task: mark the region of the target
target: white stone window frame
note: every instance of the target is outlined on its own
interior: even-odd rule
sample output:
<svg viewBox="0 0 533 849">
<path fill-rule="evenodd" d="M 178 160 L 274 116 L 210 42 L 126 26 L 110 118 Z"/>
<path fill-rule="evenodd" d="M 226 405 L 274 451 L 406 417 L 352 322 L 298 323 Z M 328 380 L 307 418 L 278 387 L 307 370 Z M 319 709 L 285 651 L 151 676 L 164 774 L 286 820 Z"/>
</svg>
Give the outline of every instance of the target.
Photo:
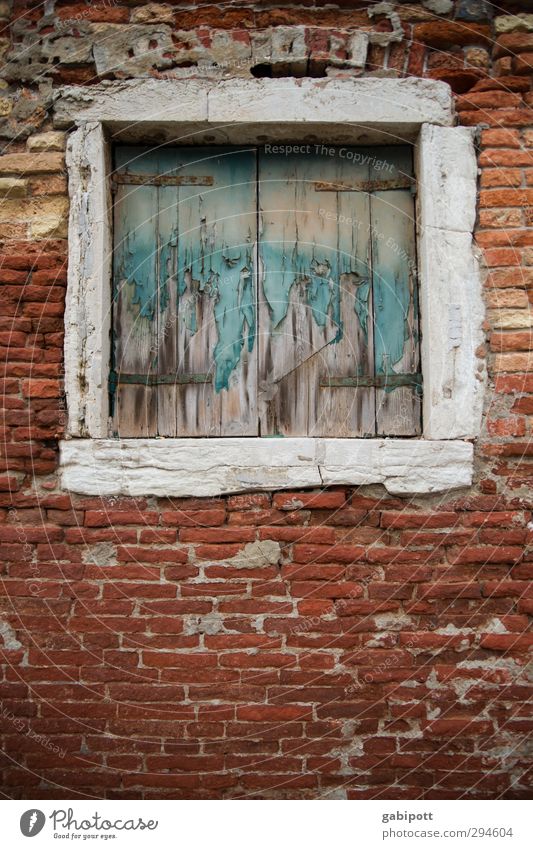
<svg viewBox="0 0 533 849">
<path fill-rule="evenodd" d="M 68 417 L 65 439 L 59 444 L 62 487 L 79 493 L 107 495 L 210 496 L 233 492 L 338 485 L 383 484 L 391 494 L 408 495 L 443 492 L 472 484 L 474 442 L 480 431 L 486 374 L 483 356 L 483 307 L 478 257 L 472 240 L 476 213 L 477 168 L 472 129 L 454 126 L 453 96 L 447 84 L 428 80 L 364 79 L 340 80 L 291 79 L 206 81 L 196 80 L 140 80 L 62 89 L 55 105 L 55 126 L 74 130 L 69 136 L 67 155 L 70 200 L 68 281 L 65 320 L 65 383 Z M 110 178 L 112 141 L 135 143 L 176 139 L 186 143 L 253 143 L 299 141 L 334 144 L 414 143 L 417 186 L 417 240 L 423 386 L 423 435 L 419 438 L 150 438 L 109 438 L 108 377 L 110 367 L 112 242 Z"/>
</svg>

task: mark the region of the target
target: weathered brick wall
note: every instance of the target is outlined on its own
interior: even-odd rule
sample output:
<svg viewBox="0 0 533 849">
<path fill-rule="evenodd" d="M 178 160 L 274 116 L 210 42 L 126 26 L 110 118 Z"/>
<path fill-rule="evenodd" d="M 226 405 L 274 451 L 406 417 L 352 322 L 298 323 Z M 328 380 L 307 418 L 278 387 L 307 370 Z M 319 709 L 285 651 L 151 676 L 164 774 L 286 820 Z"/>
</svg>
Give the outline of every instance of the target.
<svg viewBox="0 0 533 849">
<path fill-rule="evenodd" d="M 522 3 L 500 3 L 497 18 L 485 0 L 428 0 L 385 7 L 368 2 L 304 3 L 149 4 L 128 0 L 86 4 L 1 2 L 0 130 L 4 143 L 0 158 L 3 409 L 0 544 L 4 590 L 0 620 L 3 648 L 1 722 L 3 736 L 2 787 L 12 797 L 110 796 L 262 797 L 411 798 L 526 796 L 530 787 L 531 667 L 527 670 L 528 617 L 533 607 L 530 579 L 533 382 L 530 303 L 533 291 L 531 63 L 533 58 L 533 15 L 521 12 Z M 67 198 L 63 154 L 65 135 L 54 131 L 49 112 L 58 85 L 138 76 L 416 75 L 447 81 L 454 89 L 460 123 L 480 126 L 480 204 L 477 240 L 486 262 L 487 348 L 490 381 L 483 435 L 476 447 L 476 481 L 471 490 L 440 498 L 394 499 L 378 488 L 235 496 L 211 500 L 104 499 L 71 496 L 57 486 L 57 442 L 66 418 L 61 393 Z"/>
</svg>

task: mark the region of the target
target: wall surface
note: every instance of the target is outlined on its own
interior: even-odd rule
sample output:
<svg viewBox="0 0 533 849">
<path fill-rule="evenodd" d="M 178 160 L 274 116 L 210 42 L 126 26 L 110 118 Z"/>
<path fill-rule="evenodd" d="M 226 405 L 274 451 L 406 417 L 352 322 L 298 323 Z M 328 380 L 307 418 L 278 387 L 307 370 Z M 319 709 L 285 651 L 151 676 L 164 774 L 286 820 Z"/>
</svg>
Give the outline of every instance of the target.
<svg viewBox="0 0 533 849">
<path fill-rule="evenodd" d="M 533 284 L 533 125 L 532 112 L 533 15 L 520 2 L 492 5 L 484 0 L 425 0 L 411 3 L 319 2 L 150 3 L 108 0 L 92 3 L 1 1 L 0 137 L 0 270 L 3 413 L 0 521 L 2 671 L 0 711 L 2 739 L 1 782 L 4 794 L 17 798 L 159 797 L 188 798 L 522 798 L 531 793 L 531 666 L 527 665 L 533 595 L 531 589 L 533 366 L 531 347 Z M 416 76 L 446 81 L 454 89 L 459 124 L 479 128 L 479 210 L 476 239 L 484 258 L 486 357 L 490 376 L 482 436 L 475 445 L 475 480 L 472 488 L 429 498 L 393 498 L 380 486 L 194 499 L 80 497 L 59 489 L 57 444 L 67 419 L 62 392 L 63 316 L 66 276 L 68 198 L 64 157 L 67 133 L 54 128 L 50 113 L 59 86 L 136 78 L 250 77 Z"/>
</svg>

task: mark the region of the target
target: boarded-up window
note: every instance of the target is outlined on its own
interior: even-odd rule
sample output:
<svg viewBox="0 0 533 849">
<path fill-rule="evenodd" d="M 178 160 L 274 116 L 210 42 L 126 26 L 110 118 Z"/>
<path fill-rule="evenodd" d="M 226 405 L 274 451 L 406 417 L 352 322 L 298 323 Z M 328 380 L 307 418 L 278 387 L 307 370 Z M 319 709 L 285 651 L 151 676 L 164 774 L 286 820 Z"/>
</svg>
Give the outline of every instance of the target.
<svg viewBox="0 0 533 849">
<path fill-rule="evenodd" d="M 116 148 L 113 180 L 114 208 L 113 354 L 110 383 L 113 434 L 121 436 L 317 436 L 364 437 L 420 434 L 420 382 L 412 155 L 410 147 L 338 148 L 308 145 L 257 148 L 211 147 Z"/>
</svg>

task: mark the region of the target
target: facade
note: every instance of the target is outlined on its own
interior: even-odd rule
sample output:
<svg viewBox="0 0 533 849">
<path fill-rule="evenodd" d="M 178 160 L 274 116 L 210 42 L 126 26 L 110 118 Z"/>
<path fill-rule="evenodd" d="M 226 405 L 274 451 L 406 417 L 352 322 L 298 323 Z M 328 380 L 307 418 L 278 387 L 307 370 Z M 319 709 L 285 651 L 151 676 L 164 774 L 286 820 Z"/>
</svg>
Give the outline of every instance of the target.
<svg viewBox="0 0 533 849">
<path fill-rule="evenodd" d="M 531 788 L 531 663 L 531 492 L 533 232 L 531 228 L 533 14 L 521 2 L 492 5 L 481 0 L 398 2 L 163 4 L 108 0 L 93 4 L 2 2 L 0 206 L 4 454 L 0 498 L 3 788 L 13 798 L 526 798 Z M 269 185 L 304 186 L 282 230 L 296 226 L 313 324 L 301 322 L 301 282 L 285 287 L 285 242 L 274 258 L 267 251 L 280 242 Z M 199 269 L 194 233 L 225 268 L 225 295 Z M 151 267 L 139 274 L 140 229 L 148 220 Z M 238 212 L 210 236 L 209 206 Z M 259 275 L 269 308 L 256 307 L 251 287 Z M 180 261 L 179 244 L 189 215 L 190 257 Z M 313 227 L 329 235 L 331 251 L 324 260 Z M 350 262 L 362 250 L 372 272 L 368 278 Z M 367 221 L 363 248 L 354 236 L 354 219 Z M 291 320 L 296 346 L 278 329 Z M 355 286 L 347 313 L 341 286 Z M 225 325 L 224 298 L 238 322 Z M 166 209 L 183 211 L 175 230 Z M 396 303 L 402 302 L 406 318 L 398 325 Z"/>
</svg>

